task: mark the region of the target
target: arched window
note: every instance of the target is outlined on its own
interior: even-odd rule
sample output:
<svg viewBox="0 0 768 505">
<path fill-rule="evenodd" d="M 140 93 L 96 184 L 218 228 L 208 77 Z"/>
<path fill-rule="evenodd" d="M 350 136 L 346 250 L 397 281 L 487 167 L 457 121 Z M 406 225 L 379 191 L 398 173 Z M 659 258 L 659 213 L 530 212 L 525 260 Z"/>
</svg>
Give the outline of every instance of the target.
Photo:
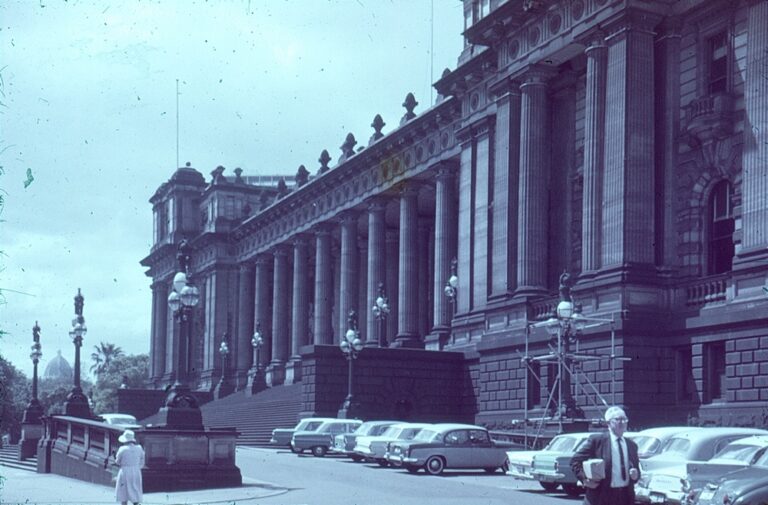
<svg viewBox="0 0 768 505">
<path fill-rule="evenodd" d="M 730 271 L 732 267 L 732 260 L 734 253 L 733 235 L 734 231 L 734 221 L 731 200 L 732 189 L 728 181 L 720 181 L 714 188 L 709 199 L 708 214 L 709 223 L 708 238 L 708 274 L 716 274 Z"/>
</svg>

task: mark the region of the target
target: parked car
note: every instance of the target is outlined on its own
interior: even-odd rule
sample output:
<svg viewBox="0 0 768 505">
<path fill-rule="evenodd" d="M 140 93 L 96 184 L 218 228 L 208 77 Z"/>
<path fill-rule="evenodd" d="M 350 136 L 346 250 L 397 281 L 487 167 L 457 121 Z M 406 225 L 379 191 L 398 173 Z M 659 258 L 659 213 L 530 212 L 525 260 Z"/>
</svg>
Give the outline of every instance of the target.
<svg viewBox="0 0 768 505">
<path fill-rule="evenodd" d="M 660 453 L 663 448 L 669 439 L 678 434 L 703 429 L 694 427 L 676 426 L 672 427 L 658 427 L 646 429 L 636 433 L 631 439 L 638 445 L 638 454 L 640 459 L 645 459 Z"/>
<path fill-rule="evenodd" d="M 125 429 L 137 429 L 143 427 L 138 422 L 135 416 L 129 414 L 115 413 L 108 413 L 100 415 L 104 422 L 111 425 Z"/>
<path fill-rule="evenodd" d="M 693 502 L 703 490 L 706 484 L 734 471 L 753 465 L 768 451 L 768 436 L 754 436 L 736 440 L 730 443 L 725 447 L 709 461 L 688 463 L 686 470 L 687 476 L 682 485 L 683 490 L 688 492 L 687 497 L 689 502 Z"/>
<path fill-rule="evenodd" d="M 718 479 L 706 484 L 700 493 L 692 502 L 696 505 L 752 505 L 768 503 L 768 452 L 764 452 L 751 466 L 730 472 Z"/>
<path fill-rule="evenodd" d="M 538 480 L 539 484 L 547 491 L 551 492 L 556 490 L 562 483 L 553 481 L 546 478 L 538 479 L 532 474 L 534 457 L 540 459 L 537 468 L 540 473 L 544 473 L 545 465 L 544 461 L 551 458 L 553 462 L 559 457 L 564 456 L 570 457 L 587 439 L 593 433 L 587 432 L 581 433 L 572 433 L 557 435 L 543 449 L 534 451 L 509 451 L 507 455 L 509 460 L 509 469 L 508 474 L 515 478 L 530 480 Z"/>
<path fill-rule="evenodd" d="M 560 487 L 570 496 L 577 496 L 584 491 L 578 483 L 578 479 L 571 469 L 571 460 L 575 452 L 584 445 L 591 435 L 596 435 L 592 432 L 579 432 L 557 435 L 546 448 L 534 454 L 532 460 L 530 474 L 546 490 L 551 492 Z"/>
<path fill-rule="evenodd" d="M 399 441 L 405 441 L 413 439 L 421 430 L 433 425 L 424 423 L 400 423 L 389 426 L 381 435 L 375 436 L 363 436 L 357 437 L 354 453 L 367 461 L 375 461 L 381 466 L 388 466 L 389 462 L 386 458 L 387 447 L 389 443 Z"/>
<path fill-rule="evenodd" d="M 321 418 L 307 418 L 303 419 L 293 428 L 278 428 L 273 430 L 270 444 L 288 448 L 292 450 L 291 443 L 291 438 L 296 431 L 312 431 L 320 427 L 323 422 L 335 419 L 333 418 Z"/>
<path fill-rule="evenodd" d="M 362 456 L 354 453 L 354 448 L 358 437 L 363 436 L 376 436 L 381 435 L 390 425 L 401 423 L 401 421 L 368 421 L 360 425 L 353 433 L 341 434 L 335 435 L 334 444 L 329 451 L 338 454 L 343 454 L 350 457 L 355 461 L 362 461 Z"/>
<path fill-rule="evenodd" d="M 756 435 L 768 435 L 768 431 L 754 428 L 710 427 L 681 433 L 670 438 L 666 445 L 659 454 L 641 461 L 641 478 L 635 487 L 636 501 L 640 503 L 662 503 L 681 504 L 686 498 L 688 493 L 683 488 L 683 482 L 687 475 L 687 463 L 705 462 L 710 460 L 732 441 Z"/>
<path fill-rule="evenodd" d="M 387 460 L 396 465 L 402 465 L 411 473 L 417 473 L 422 467 L 430 475 L 439 475 L 446 469 L 482 469 L 489 473 L 499 470 L 506 472 L 509 466 L 506 450 L 508 446 L 493 442 L 487 429 L 473 425 L 447 423 L 433 425 L 423 429 L 411 442 L 392 442 Z"/>
<path fill-rule="evenodd" d="M 297 453 L 301 453 L 305 450 L 310 450 L 313 455 L 317 457 L 323 457 L 334 443 L 334 439 L 336 435 L 353 432 L 362 424 L 362 420 L 352 419 L 334 419 L 323 422 L 317 429 L 309 431 L 295 431 L 291 439 L 291 447 L 293 452 Z"/>
</svg>

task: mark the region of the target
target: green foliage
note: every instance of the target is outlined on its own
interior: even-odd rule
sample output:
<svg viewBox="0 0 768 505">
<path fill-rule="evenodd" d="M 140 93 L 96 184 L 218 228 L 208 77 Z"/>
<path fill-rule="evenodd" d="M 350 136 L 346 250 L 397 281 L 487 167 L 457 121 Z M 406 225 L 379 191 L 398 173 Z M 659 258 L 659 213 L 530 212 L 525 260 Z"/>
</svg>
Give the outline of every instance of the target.
<svg viewBox="0 0 768 505">
<path fill-rule="evenodd" d="M 58 378 L 54 379 L 49 378 L 39 379 L 38 389 L 39 395 L 39 399 L 44 408 L 45 414 L 60 414 L 64 412 L 64 405 L 67 396 L 72 389 L 75 383 L 70 379 L 62 379 Z M 88 395 L 93 389 L 93 383 L 81 374 L 81 389 Z"/>
<path fill-rule="evenodd" d="M 102 342 L 98 346 L 94 346 L 95 351 L 91 355 L 91 357 L 93 364 L 90 369 L 91 372 L 98 376 L 104 369 L 109 366 L 112 360 L 123 355 L 122 349 L 114 344 Z"/>
<path fill-rule="evenodd" d="M 129 355 L 120 354 L 110 360 L 109 364 L 103 367 L 97 377 L 93 397 L 94 406 L 93 411 L 97 414 L 112 412 L 117 412 L 117 390 L 123 385 L 128 388 L 144 388 L 149 376 L 149 354 Z"/>
<path fill-rule="evenodd" d="M 29 402 L 31 389 L 30 382 L 22 371 L 16 368 L 11 362 L 0 356 L 0 432 L 10 434 L 12 440 L 17 440 L 20 436 L 23 413 Z"/>
</svg>

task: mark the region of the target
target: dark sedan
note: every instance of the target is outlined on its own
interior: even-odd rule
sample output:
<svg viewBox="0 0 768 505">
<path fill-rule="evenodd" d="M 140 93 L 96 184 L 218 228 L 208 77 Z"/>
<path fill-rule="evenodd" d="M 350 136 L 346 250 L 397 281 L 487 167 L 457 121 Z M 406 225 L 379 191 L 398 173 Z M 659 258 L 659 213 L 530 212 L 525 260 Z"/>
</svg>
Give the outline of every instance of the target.
<svg viewBox="0 0 768 505">
<path fill-rule="evenodd" d="M 745 468 L 727 473 L 720 479 L 707 484 L 693 503 L 697 505 L 761 505 L 768 502 L 768 453 L 764 453 L 753 465 Z"/>
</svg>

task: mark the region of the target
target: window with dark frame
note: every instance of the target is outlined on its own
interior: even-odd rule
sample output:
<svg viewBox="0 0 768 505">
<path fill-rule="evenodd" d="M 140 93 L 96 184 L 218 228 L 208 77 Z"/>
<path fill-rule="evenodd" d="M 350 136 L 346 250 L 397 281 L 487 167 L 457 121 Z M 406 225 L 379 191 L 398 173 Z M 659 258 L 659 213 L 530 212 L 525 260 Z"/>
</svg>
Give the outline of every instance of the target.
<svg viewBox="0 0 768 505">
<path fill-rule="evenodd" d="M 727 31 L 722 31 L 711 37 L 707 40 L 708 58 L 708 90 L 709 94 L 723 93 L 727 90 L 728 58 Z"/>
<path fill-rule="evenodd" d="M 724 399 L 726 390 L 726 370 L 725 347 L 725 342 L 712 342 L 705 345 L 704 349 L 705 353 L 704 358 L 704 363 L 705 367 L 704 371 L 706 399 L 707 403 Z"/>
<path fill-rule="evenodd" d="M 709 204 L 708 269 L 708 274 L 717 274 L 731 271 L 734 252 L 733 234 L 734 230 L 734 220 L 731 202 L 731 186 L 728 181 L 720 181 L 714 188 L 710 197 Z"/>
</svg>

